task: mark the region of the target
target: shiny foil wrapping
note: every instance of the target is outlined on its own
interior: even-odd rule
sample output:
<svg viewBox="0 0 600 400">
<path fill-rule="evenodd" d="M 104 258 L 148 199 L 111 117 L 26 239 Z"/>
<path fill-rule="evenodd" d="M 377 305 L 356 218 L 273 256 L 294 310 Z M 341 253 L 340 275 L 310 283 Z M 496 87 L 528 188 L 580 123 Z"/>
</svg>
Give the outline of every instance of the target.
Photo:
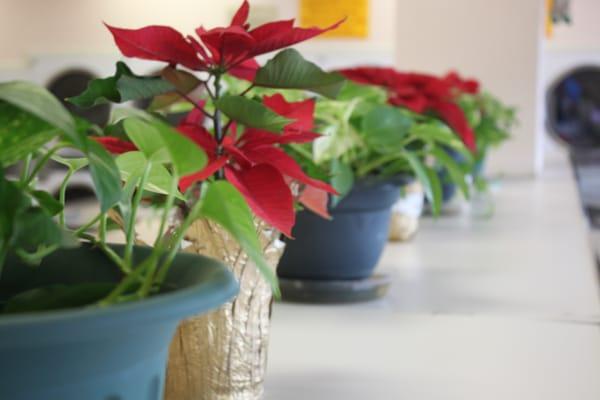
<svg viewBox="0 0 600 400">
<path fill-rule="evenodd" d="M 165 393 L 165 400 L 249 400 L 260 399 L 263 394 L 263 383 L 267 361 L 272 295 L 270 285 L 262 277 L 255 264 L 251 261 L 233 238 L 220 226 L 210 221 L 202 219 L 195 222 L 187 233 L 187 238 L 192 244 L 186 250 L 218 259 L 229 265 L 240 283 L 240 291 L 236 299 L 213 312 L 183 321 L 178 328 L 170 348 Z M 261 223 L 257 223 L 257 230 L 268 262 L 274 271 L 283 252 L 284 244 L 278 239 L 279 233 L 266 227 Z"/>
</svg>

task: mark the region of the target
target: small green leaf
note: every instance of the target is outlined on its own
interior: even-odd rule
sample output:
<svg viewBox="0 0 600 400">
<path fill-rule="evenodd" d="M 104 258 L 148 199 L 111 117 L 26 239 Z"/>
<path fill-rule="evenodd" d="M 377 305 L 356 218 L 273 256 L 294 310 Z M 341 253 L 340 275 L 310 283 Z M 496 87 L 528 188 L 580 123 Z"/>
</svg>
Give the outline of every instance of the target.
<svg viewBox="0 0 600 400">
<path fill-rule="evenodd" d="M 0 99 L 17 107 L 31 114 L 48 123 L 62 132 L 75 144 L 82 150 L 86 151 L 86 139 L 84 134 L 76 129 L 75 121 L 70 114 L 54 96 L 45 89 L 32 83 L 21 81 L 14 81 L 12 82 L 0 83 Z"/>
<path fill-rule="evenodd" d="M 39 190 L 31 191 L 31 195 L 36 199 L 38 203 L 43 209 L 47 211 L 50 216 L 53 216 L 59 213 L 63 209 L 63 205 L 60 202 L 47 192 Z"/>
<path fill-rule="evenodd" d="M 443 123 L 439 121 L 428 121 L 430 122 L 413 124 L 411 128 L 410 133 L 416 137 L 426 142 L 432 143 L 433 142 L 443 146 L 449 147 L 456 151 L 465 159 L 468 164 L 472 163 L 473 156 L 471 152 L 467 149 L 463 143 L 451 129 Z"/>
<path fill-rule="evenodd" d="M 141 175 L 148 161 L 142 152 L 137 151 L 133 151 L 122 154 L 117 157 L 116 162 L 121 174 L 122 180 L 129 182 L 131 177 L 138 179 Z M 168 194 L 172 181 L 174 178 L 165 167 L 154 162 L 150 167 L 150 171 L 146 185 L 143 189 L 152 192 L 162 194 Z M 177 192 L 176 197 L 183 200 L 185 197 L 181 193 Z"/>
<path fill-rule="evenodd" d="M 170 160 L 177 176 L 181 177 L 187 175 L 200 171 L 206 166 L 208 159 L 206 154 L 203 149 L 194 142 L 171 127 L 159 120 L 154 120 L 153 125 L 161 136 L 163 143 L 169 155 Z"/>
<path fill-rule="evenodd" d="M 254 82 L 255 86 L 284 89 L 300 89 L 307 90 L 332 98 L 336 97 L 343 85 L 345 81 L 344 77 L 336 73 L 329 73 L 325 72 L 316 65 L 304 59 L 296 49 L 287 49 L 280 52 L 257 71 Z"/>
<path fill-rule="evenodd" d="M 4 307 L 4 313 L 19 313 L 58 309 L 80 307 L 92 304 L 100 300 L 109 294 L 115 287 L 114 283 L 97 282 L 99 283 L 84 283 L 73 285 L 64 285 L 60 284 L 41 287 L 29 290 L 18 294 L 9 299 Z"/>
<path fill-rule="evenodd" d="M 99 199 L 102 212 L 106 212 L 118 202 L 121 198 L 121 183 L 119 171 L 113 158 L 99 143 L 88 139 L 88 146 L 89 150 L 88 157 L 90 168 L 90 172 L 98 199 Z"/>
<path fill-rule="evenodd" d="M 41 119 L 6 102 L 0 100 L 0 167 L 12 165 L 22 160 L 28 155 L 38 150 L 45 144 L 60 134 L 60 131 Z"/>
<path fill-rule="evenodd" d="M 147 158 L 159 163 L 167 163 L 170 159 L 169 154 L 166 148 L 160 132 L 151 124 L 143 120 L 135 118 L 127 118 L 124 122 L 123 127 L 127 135 L 136 146 L 139 149 L 145 154 Z"/>
<path fill-rule="evenodd" d="M 227 181 L 216 181 L 207 185 L 202 200 L 202 205 L 200 209 L 201 216 L 212 220 L 219 224 L 231 234 L 235 238 L 251 260 L 256 264 L 263 277 L 269 282 L 277 296 L 279 295 L 279 290 L 276 277 L 272 269 L 266 261 L 256 232 L 256 228 L 254 224 L 252 213 L 243 196 Z"/>
<path fill-rule="evenodd" d="M 433 214 L 438 215 L 441 209 L 442 195 L 442 189 L 437 172 L 425 165 L 415 154 L 404 151 L 402 154 L 409 163 L 417 179 L 423 186 L 426 198 L 428 199 L 431 205 Z"/>
<path fill-rule="evenodd" d="M 14 227 L 14 237 L 13 241 L 15 248 L 19 248 L 29 252 L 34 252 L 40 249 L 40 247 L 68 247 L 75 246 L 77 242 L 71 235 L 59 227 L 57 223 L 41 208 L 31 208 L 18 215 Z"/>
<path fill-rule="evenodd" d="M 456 161 L 445 151 L 438 147 L 434 147 L 431 151 L 431 153 L 440 164 L 447 170 L 451 180 L 454 183 L 459 187 L 464 196 L 468 199 L 470 195 L 469 187 L 466 181 L 466 177 L 467 175 L 464 171 L 462 167 L 458 165 Z"/>
<path fill-rule="evenodd" d="M 409 132 L 412 123 L 412 119 L 398 108 L 392 106 L 382 105 L 374 108 L 363 117 L 362 124 L 362 133 L 367 143 L 375 150 L 381 153 L 395 153 L 403 150 L 403 140 Z"/>
<path fill-rule="evenodd" d="M 56 155 L 54 155 L 50 158 L 55 161 L 71 169 L 75 172 L 87 166 L 89 162 L 87 158 L 67 158 Z"/>
<path fill-rule="evenodd" d="M 231 119 L 248 127 L 262 129 L 273 132 L 281 132 L 286 125 L 290 124 L 293 120 L 284 117 L 276 113 L 257 101 L 251 100 L 241 96 L 233 96 L 227 95 L 215 102 L 215 106 Z"/>
<path fill-rule="evenodd" d="M 160 77 L 145 77 L 134 75 L 127 65 L 122 62 L 118 62 L 116 66 L 116 71 L 114 76 L 106 78 L 92 80 L 88 85 L 87 89 L 80 95 L 66 99 L 70 102 L 80 107 L 86 108 L 111 102 L 116 103 L 153 97 L 156 95 L 172 91 L 174 88 L 171 84 Z"/>
<path fill-rule="evenodd" d="M 334 196 L 332 200 L 332 205 L 335 206 L 349 193 L 352 188 L 354 184 L 354 174 L 351 167 L 348 164 L 344 163 L 338 159 L 334 159 L 331 163 L 331 183 L 333 187 L 339 194 L 339 196 Z"/>
</svg>

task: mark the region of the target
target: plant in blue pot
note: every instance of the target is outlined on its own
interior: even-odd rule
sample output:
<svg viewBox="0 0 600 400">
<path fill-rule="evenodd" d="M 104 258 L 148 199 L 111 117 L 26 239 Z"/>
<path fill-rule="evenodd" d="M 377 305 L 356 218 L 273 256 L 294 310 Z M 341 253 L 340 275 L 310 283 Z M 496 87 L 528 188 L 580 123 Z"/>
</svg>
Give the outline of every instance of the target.
<svg viewBox="0 0 600 400">
<path fill-rule="evenodd" d="M 73 117 L 47 90 L 26 82 L 0 83 L 0 370 L 0 398 L 15 400 L 46 399 L 77 400 L 136 399 L 162 399 L 169 343 L 180 320 L 216 308 L 233 297 L 239 289 L 236 280 L 224 264 L 210 258 L 180 252 L 187 227 L 199 218 L 217 218 L 214 202 L 219 201 L 219 185 L 205 185 L 203 200 L 193 205 L 182 224 L 177 229 L 168 229 L 167 218 L 186 199 L 177 189 L 178 177 L 206 165 L 207 155 L 189 140 L 158 120 L 126 119 L 125 124 L 130 128 L 144 124 L 152 135 L 137 136 L 128 130 L 141 144 L 139 150 L 116 162 L 102 146 L 87 135 L 102 128 Z M 65 192 L 71 176 L 84 167 L 89 171 L 98 201 L 97 214 L 82 226 L 72 227 L 65 223 Z M 139 245 L 136 233 L 136 216 L 147 191 L 160 191 L 166 199 L 153 246 Z M 37 185 L 40 172 L 50 162 L 62 163 L 67 170 L 57 198 Z M 116 246 L 107 241 L 108 221 L 119 221 L 126 233 L 124 243 Z M 76 150 L 81 157 L 65 158 L 64 150 Z M 232 218 L 225 209 L 219 208 L 218 218 Z"/>
<path fill-rule="evenodd" d="M 391 208 L 399 197 L 404 184 L 415 179 L 420 182 L 436 213 L 441 207 L 441 184 L 434 166 L 440 162 L 452 171 L 452 179 L 467 193 L 466 173 L 444 150 L 447 146 L 470 158 L 470 153 L 449 128 L 439 120 L 388 104 L 386 92 L 379 87 L 347 81 L 336 100 L 319 97 L 316 102 L 316 131 L 323 135 L 310 144 L 291 144 L 286 147 L 313 177 L 330 181 L 339 194 L 329 197 L 328 207 L 320 208 L 311 204 L 310 199 L 316 205 L 323 204 L 317 200 L 328 194 L 306 187 L 301 195 L 305 209 L 298 214 L 297 223 L 293 231 L 294 240 L 289 240 L 278 268 L 278 275 L 289 280 L 354 282 L 371 278 L 387 239 Z"/>
</svg>

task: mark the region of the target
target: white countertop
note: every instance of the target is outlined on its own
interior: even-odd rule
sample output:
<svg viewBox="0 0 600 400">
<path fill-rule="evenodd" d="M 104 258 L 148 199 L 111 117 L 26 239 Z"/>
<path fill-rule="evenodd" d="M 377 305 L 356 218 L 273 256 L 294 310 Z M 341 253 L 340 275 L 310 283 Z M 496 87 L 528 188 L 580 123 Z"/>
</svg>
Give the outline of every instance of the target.
<svg viewBox="0 0 600 400">
<path fill-rule="evenodd" d="M 388 400 L 404 399 L 517 400 L 600 400 L 600 308 L 596 270 L 586 223 L 581 211 L 572 175 L 565 170 L 536 180 L 505 181 L 495 195 L 496 213 L 492 219 L 478 219 L 465 214 L 432 220 L 424 219 L 417 237 L 410 243 L 388 245 L 378 269 L 393 276 L 392 288 L 386 299 L 357 305 L 319 306 L 277 304 L 274 309 L 266 400 Z"/>
</svg>

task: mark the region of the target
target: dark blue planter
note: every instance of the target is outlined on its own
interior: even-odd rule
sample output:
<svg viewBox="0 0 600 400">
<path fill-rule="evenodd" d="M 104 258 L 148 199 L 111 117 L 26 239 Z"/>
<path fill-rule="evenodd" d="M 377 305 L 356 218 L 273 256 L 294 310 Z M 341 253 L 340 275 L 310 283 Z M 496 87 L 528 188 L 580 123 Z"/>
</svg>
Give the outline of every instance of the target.
<svg viewBox="0 0 600 400">
<path fill-rule="evenodd" d="M 237 293 L 238 288 L 235 279 L 223 264 L 211 259 L 184 253 L 178 255 L 165 281 L 163 293 L 144 300 L 105 308 L 89 307 L 20 314 L 0 314 L 0 399 L 22 400 L 162 400 L 166 363 L 169 345 L 178 322 L 186 317 L 218 307 Z M 84 282 L 114 282 L 118 275 L 116 268 L 99 251 L 82 248 L 57 251 L 35 269 L 9 262 L 0 281 L 0 300 L 4 300 L 12 294 L 43 285 L 62 283 L 66 284 Z M 136 248 L 136 257 L 148 254 L 149 248 Z"/>
<path fill-rule="evenodd" d="M 359 181 L 348 195 L 334 208 L 329 207 L 333 220 L 326 220 L 309 211 L 303 211 L 298 214 L 297 221 L 292 233 L 295 239 L 286 241 L 286 248 L 278 267 L 278 275 L 282 278 L 320 280 L 342 280 L 361 279 L 371 276 L 387 241 L 392 204 L 400 197 L 399 182 Z"/>
</svg>

